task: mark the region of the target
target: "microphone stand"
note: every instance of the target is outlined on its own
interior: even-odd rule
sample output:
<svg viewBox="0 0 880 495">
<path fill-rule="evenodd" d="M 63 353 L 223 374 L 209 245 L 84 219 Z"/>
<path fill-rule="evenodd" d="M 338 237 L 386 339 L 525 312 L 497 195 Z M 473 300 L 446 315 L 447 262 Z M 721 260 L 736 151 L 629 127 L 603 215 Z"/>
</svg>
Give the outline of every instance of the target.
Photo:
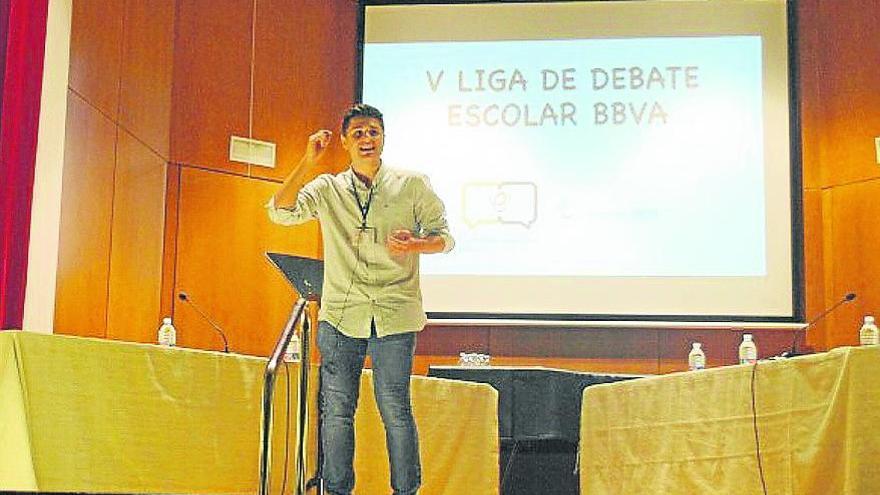
<svg viewBox="0 0 880 495">
<path fill-rule="evenodd" d="M 806 332 L 832 312 L 842 305 L 846 303 L 850 302 L 856 298 L 856 293 L 850 292 L 829 308 L 821 313 L 807 324 L 801 329 L 794 332 L 791 349 L 781 354 L 781 357 L 788 358 L 804 355 L 813 354 L 812 350 L 803 352 L 799 352 L 797 347 L 799 334 L 802 333 L 806 336 Z"/>
<path fill-rule="evenodd" d="M 220 327 L 203 312 L 199 308 L 196 304 L 192 302 L 188 294 L 184 292 L 180 292 L 178 295 L 179 299 L 187 303 L 200 315 L 202 319 L 209 323 L 213 328 L 222 338 L 224 345 L 224 352 L 229 354 L 229 349 L 227 337 Z"/>
</svg>

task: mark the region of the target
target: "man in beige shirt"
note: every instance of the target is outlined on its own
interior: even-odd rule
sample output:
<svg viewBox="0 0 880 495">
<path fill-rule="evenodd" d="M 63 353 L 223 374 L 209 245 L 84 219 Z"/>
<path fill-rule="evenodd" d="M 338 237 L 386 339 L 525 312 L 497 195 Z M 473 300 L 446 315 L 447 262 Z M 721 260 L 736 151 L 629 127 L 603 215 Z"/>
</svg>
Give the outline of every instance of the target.
<svg viewBox="0 0 880 495">
<path fill-rule="evenodd" d="M 311 135 L 303 157 L 267 206 L 270 218 L 278 224 L 293 225 L 317 218 L 323 230 L 325 270 L 318 340 L 322 358 L 321 372 L 322 438 L 324 455 L 323 476 L 331 495 L 349 495 L 353 489 L 354 415 L 357 404 L 360 376 L 367 351 L 371 355 L 376 398 L 386 431 L 394 495 L 411 495 L 417 493 L 421 480 L 417 430 L 412 416 L 409 383 L 417 333 L 426 323 L 419 283 L 419 255 L 451 251 L 454 242 L 448 231 L 444 207 L 424 175 L 388 167 L 381 160 L 385 134 L 382 113 L 372 106 L 361 104 L 352 106 L 343 118 L 341 142 L 351 159 L 351 167 L 336 175 L 324 174 L 304 185 L 305 178 L 329 146 L 333 133 L 323 129 Z"/>
</svg>

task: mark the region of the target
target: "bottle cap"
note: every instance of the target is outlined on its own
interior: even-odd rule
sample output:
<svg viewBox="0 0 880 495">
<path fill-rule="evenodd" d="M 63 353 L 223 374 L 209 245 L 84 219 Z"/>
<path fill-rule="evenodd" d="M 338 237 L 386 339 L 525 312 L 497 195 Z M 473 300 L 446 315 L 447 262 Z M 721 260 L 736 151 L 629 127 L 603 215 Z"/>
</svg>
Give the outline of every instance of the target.
<svg viewBox="0 0 880 495">
<path fill-rule="evenodd" d="M 697 342 L 695 342 L 692 344 L 692 348 L 697 350 L 701 349 L 701 343 Z"/>
<path fill-rule="evenodd" d="M 751 335 L 753 334 L 743 334 L 743 341 L 752 341 L 753 336 Z"/>
<path fill-rule="evenodd" d="M 172 320 L 171 317 L 167 317 L 163 318 L 163 324 L 168 324 L 168 325 L 172 324 Z"/>
<path fill-rule="evenodd" d="M 865 323 L 874 323 L 875 321 L 875 320 L 874 316 L 870 315 L 866 315 L 864 319 Z"/>
</svg>

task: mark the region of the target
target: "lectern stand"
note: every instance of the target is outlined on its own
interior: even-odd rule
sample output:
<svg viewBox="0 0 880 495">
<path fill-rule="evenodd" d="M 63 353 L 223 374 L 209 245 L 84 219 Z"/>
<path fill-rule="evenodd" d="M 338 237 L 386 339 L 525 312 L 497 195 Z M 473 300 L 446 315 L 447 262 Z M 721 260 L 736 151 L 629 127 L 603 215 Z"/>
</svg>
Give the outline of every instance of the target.
<svg viewBox="0 0 880 495">
<path fill-rule="evenodd" d="M 272 414 L 275 378 L 284 353 L 295 331 L 296 323 L 301 319 L 301 359 L 298 402 L 298 434 L 295 451 L 297 469 L 294 495 L 305 495 L 307 487 L 307 481 L 305 473 L 306 437 L 308 422 L 308 404 L 310 353 L 310 330 L 313 325 L 309 318 L 310 312 L 306 310 L 309 302 L 315 302 L 320 299 L 323 277 L 323 263 L 318 260 L 276 253 L 267 253 L 267 257 L 284 275 L 298 293 L 299 297 L 268 361 L 264 375 L 264 384 L 262 402 L 261 449 L 259 473 L 260 477 L 259 495 L 269 495 L 269 469 L 270 463 Z"/>
</svg>

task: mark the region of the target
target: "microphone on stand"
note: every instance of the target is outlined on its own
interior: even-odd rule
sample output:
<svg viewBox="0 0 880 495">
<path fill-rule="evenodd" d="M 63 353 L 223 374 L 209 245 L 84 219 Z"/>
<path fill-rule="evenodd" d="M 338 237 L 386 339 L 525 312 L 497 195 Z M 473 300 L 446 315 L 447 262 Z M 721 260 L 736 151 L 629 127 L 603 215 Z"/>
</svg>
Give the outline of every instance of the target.
<svg viewBox="0 0 880 495">
<path fill-rule="evenodd" d="M 822 320 L 828 315 L 842 305 L 853 301 L 857 296 L 855 292 L 850 292 L 829 308 L 821 313 L 810 321 L 801 330 L 806 337 L 807 330 L 808 330 Z M 783 353 L 781 357 L 793 357 L 813 353 L 811 352 L 799 352 L 797 348 L 797 339 L 799 332 L 795 330 L 792 343 L 790 350 Z"/>
<path fill-rule="evenodd" d="M 203 312 L 199 308 L 190 298 L 187 293 L 181 291 L 178 295 L 179 299 L 190 305 L 200 316 L 204 320 L 210 324 L 221 337 L 223 340 L 225 353 L 229 353 L 228 341 L 226 336 L 222 329 L 215 323 Z"/>
</svg>

